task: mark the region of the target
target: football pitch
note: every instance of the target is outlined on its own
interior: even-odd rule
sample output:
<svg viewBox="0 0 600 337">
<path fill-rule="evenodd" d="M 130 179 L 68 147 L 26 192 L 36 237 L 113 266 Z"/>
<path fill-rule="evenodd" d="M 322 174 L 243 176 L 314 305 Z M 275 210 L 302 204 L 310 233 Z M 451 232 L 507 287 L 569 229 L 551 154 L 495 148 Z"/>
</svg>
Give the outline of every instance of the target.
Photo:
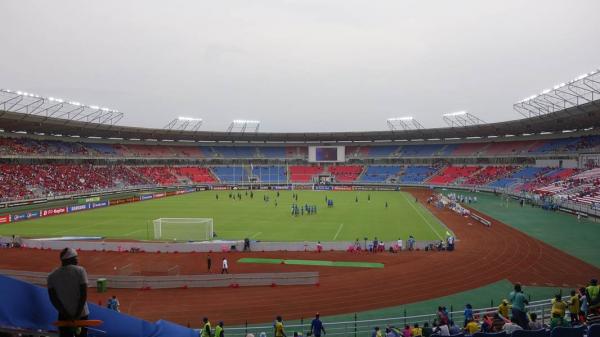
<svg viewBox="0 0 600 337">
<path fill-rule="evenodd" d="M 406 239 L 411 234 L 418 240 L 439 240 L 446 237 L 447 228 L 423 206 L 408 193 L 396 191 L 335 191 L 279 191 L 279 198 L 276 191 L 253 191 L 254 197 L 250 199 L 250 192 L 241 191 L 207 191 L 80 212 L 1 225 L 0 235 L 19 235 L 25 237 L 96 236 L 116 239 L 145 240 L 154 238 L 152 220 L 159 218 L 213 218 L 216 239 L 238 239 L 249 238 L 253 240 L 276 241 L 352 241 L 359 239 L 376 237 L 382 240 Z M 302 207 L 306 205 L 317 205 L 317 214 L 292 216 L 292 203 Z M 241 200 L 230 198 L 229 193 L 241 194 Z M 327 208 L 326 197 L 334 201 L 333 207 Z M 293 192 L 299 196 L 297 201 L 293 199 Z M 186 240 L 185 236 L 177 240 Z"/>
</svg>

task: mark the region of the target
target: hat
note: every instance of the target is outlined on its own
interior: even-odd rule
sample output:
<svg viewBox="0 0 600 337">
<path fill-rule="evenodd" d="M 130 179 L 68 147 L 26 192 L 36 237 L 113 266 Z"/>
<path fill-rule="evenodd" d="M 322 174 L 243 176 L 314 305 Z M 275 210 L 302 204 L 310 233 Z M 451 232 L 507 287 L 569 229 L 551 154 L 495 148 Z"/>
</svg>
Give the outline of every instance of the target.
<svg viewBox="0 0 600 337">
<path fill-rule="evenodd" d="M 60 257 L 62 261 L 63 260 L 67 260 L 78 256 L 77 252 L 74 249 L 70 248 L 65 248 L 61 253 Z"/>
<path fill-rule="evenodd" d="M 502 303 L 507 304 L 509 303 L 507 299 L 503 299 L 502 302 Z"/>
</svg>

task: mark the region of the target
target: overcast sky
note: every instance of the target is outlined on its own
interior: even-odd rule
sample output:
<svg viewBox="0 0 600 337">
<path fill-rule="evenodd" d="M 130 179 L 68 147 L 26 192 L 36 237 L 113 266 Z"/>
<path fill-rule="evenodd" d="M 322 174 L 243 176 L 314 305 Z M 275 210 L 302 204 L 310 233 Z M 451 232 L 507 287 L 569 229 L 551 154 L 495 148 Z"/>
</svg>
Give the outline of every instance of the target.
<svg viewBox="0 0 600 337">
<path fill-rule="evenodd" d="M 384 130 L 389 117 L 414 116 L 426 127 L 444 126 L 441 114 L 465 109 L 488 122 L 519 118 L 511 106 L 516 101 L 600 67 L 600 0 L 471 0 L 467 1 L 387 0 L 322 0 L 106 1 L 60 1 L 0 0 L 0 87 L 67 99 L 117 109 L 126 114 L 120 124 L 160 128 L 179 115 L 205 119 L 203 130 L 225 130 L 232 119 L 259 119 L 262 131 L 339 131 Z"/>
</svg>

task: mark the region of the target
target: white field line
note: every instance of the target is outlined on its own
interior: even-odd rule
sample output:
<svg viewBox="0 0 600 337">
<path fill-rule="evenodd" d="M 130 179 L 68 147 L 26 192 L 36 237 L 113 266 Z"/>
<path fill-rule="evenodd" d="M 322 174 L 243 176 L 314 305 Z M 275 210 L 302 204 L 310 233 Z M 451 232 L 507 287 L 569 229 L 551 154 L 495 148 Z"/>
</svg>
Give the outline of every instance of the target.
<svg viewBox="0 0 600 337">
<path fill-rule="evenodd" d="M 406 196 L 403 192 L 402 194 L 403 196 L 407 202 L 420 216 L 428 225 L 432 231 L 437 235 L 440 240 L 443 240 L 443 237 L 439 235 L 439 234 L 433 227 L 430 223 L 423 215 L 412 203 Z"/>
<path fill-rule="evenodd" d="M 146 231 L 146 229 L 141 229 L 133 231 L 132 231 L 128 233 L 122 235 L 125 236 L 130 236 L 136 233 Z"/>
<path fill-rule="evenodd" d="M 333 238 L 334 242 L 336 240 L 343 227 L 344 224 L 342 224 L 344 223 L 340 224 L 336 233 Z"/>
<path fill-rule="evenodd" d="M 253 239 L 257 237 L 263 233 L 261 232 L 257 232 L 253 234 L 250 238 L 251 239 Z"/>
</svg>

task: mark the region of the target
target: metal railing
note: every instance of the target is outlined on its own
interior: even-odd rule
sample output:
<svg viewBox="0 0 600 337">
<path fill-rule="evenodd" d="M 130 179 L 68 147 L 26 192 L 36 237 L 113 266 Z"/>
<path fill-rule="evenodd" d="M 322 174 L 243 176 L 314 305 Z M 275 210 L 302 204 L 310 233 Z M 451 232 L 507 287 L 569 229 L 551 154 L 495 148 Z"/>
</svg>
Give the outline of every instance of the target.
<svg viewBox="0 0 600 337">
<path fill-rule="evenodd" d="M 375 327 L 383 329 L 388 326 L 393 326 L 399 329 L 405 325 L 413 326 L 417 322 L 421 328 L 425 322 L 432 324 L 433 320 L 437 318 L 437 314 L 428 314 L 408 316 L 404 310 L 404 316 L 372 319 L 366 319 L 362 320 L 358 319 L 358 314 L 354 314 L 354 319 L 347 321 L 332 321 L 323 320 L 324 326 L 327 332 L 327 336 L 346 336 L 350 337 L 369 336 Z M 250 333 L 257 337 L 263 332 L 268 336 L 273 336 L 274 329 L 273 325 L 246 325 L 242 327 L 234 327 L 226 329 L 227 336 L 243 337 Z M 532 301 L 526 308 L 529 313 L 536 313 L 538 320 L 544 324 L 550 323 L 551 299 L 544 299 L 544 300 Z M 301 319 L 299 325 L 298 323 L 285 326 L 286 334 L 291 337 L 294 331 L 301 332 L 305 335 L 310 331 L 311 319 Z M 448 314 L 449 318 L 454 321 L 456 326 L 462 327 L 464 322 L 464 316 L 463 311 L 450 311 Z M 482 318 L 484 315 L 496 313 L 498 309 L 497 307 L 473 309 L 474 318 Z"/>
</svg>

